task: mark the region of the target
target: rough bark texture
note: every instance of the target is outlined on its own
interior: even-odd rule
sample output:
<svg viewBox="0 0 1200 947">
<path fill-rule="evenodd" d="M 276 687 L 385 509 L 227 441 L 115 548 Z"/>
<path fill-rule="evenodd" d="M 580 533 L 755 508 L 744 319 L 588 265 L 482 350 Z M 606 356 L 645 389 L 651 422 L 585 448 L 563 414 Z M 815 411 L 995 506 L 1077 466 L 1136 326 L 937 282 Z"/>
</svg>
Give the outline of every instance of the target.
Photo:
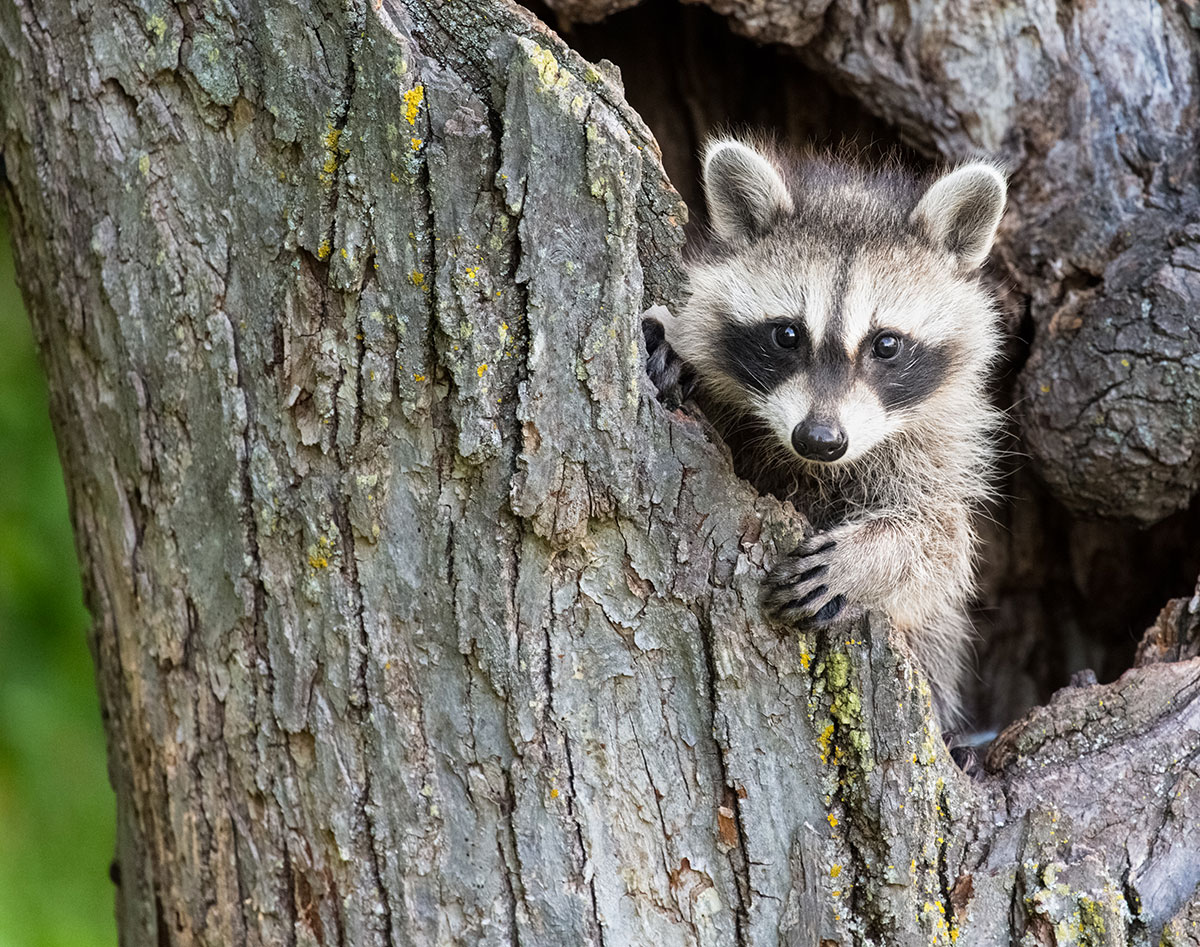
<svg viewBox="0 0 1200 947">
<path fill-rule="evenodd" d="M 588 65 L 520 8 L 495 0 L 330 7 L 291 4 L 75 7 L 52 0 L 0 8 L 2 149 L 21 275 L 43 351 L 94 623 L 93 641 L 119 807 L 118 912 L 124 944 L 815 945 L 819 944 L 1148 944 L 1193 936 L 1200 858 L 1200 659 L 1136 668 L 1111 685 L 1074 687 L 1001 737 L 974 783 L 955 768 L 929 718 L 927 688 L 870 622 L 818 639 L 766 627 L 756 608 L 763 569 L 800 534 L 798 515 L 738 481 L 697 420 L 662 410 L 641 375 L 639 312 L 676 295 L 684 209 L 662 173 L 655 143 L 608 70 Z"/>
</svg>

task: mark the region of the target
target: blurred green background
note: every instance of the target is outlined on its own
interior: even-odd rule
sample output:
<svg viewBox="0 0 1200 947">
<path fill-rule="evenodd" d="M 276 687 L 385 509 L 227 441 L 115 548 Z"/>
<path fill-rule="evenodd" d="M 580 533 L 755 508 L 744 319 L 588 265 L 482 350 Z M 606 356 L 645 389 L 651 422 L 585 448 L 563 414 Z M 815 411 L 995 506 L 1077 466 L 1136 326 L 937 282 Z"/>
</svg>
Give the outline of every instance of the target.
<svg viewBox="0 0 1200 947">
<path fill-rule="evenodd" d="M 86 635 L 89 618 L 83 604 L 61 470 L 48 415 L 47 396 L 30 328 L 16 284 L 6 215 L 0 203 L 0 778 L 0 947 L 86 947 L 116 944 L 112 886 L 107 874 L 114 847 L 114 798 L 107 779 L 103 734 Z"/>
</svg>

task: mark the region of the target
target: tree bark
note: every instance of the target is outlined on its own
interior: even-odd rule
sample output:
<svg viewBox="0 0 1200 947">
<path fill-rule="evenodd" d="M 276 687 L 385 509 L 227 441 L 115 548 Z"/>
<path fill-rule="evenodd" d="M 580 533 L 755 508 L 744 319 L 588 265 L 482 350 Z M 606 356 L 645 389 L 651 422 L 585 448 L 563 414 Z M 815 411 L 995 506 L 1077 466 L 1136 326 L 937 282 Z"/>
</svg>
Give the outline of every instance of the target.
<svg viewBox="0 0 1200 947">
<path fill-rule="evenodd" d="M 1188 943 L 1200 879 L 1200 659 L 1145 665 L 1110 685 L 1073 687 L 1002 736 L 975 782 L 954 767 L 929 716 L 927 687 L 872 621 L 820 638 L 769 628 L 756 606 L 764 570 L 801 535 L 797 512 L 741 482 L 698 421 L 657 404 L 641 371 L 639 313 L 678 294 L 684 208 L 662 172 L 656 144 L 608 69 L 587 64 L 525 11 L 501 0 L 364 5 L 138 6 L 21 2 L 0 9 L 3 156 L 21 277 L 44 357 L 93 623 L 92 637 L 118 803 L 117 908 L 123 944 L 908 945 L 939 943 L 1123 944 Z"/>
</svg>

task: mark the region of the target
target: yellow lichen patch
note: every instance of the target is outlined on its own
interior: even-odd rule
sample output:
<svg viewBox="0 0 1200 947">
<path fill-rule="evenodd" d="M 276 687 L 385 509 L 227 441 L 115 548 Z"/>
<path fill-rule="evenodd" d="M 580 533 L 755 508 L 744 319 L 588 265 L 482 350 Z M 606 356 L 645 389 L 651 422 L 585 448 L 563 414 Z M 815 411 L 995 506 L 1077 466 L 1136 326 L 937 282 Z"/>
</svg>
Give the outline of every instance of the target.
<svg viewBox="0 0 1200 947">
<path fill-rule="evenodd" d="M 392 183 L 399 183 L 400 179 L 398 175 L 392 171 L 390 175 Z"/>
<path fill-rule="evenodd" d="M 147 19 L 147 28 L 153 34 L 155 43 L 161 42 L 166 34 L 167 24 L 163 17 L 158 15 L 153 15 Z"/>
<path fill-rule="evenodd" d="M 465 267 L 465 273 L 467 278 L 473 282 L 477 282 L 477 275 L 480 267 L 477 266 L 473 267 Z"/>
<path fill-rule="evenodd" d="M 139 171 L 143 177 L 148 179 L 150 168 L 150 159 L 148 154 L 143 154 L 139 159 L 138 163 Z"/>
<path fill-rule="evenodd" d="M 414 373 L 413 376 L 414 380 L 418 382 L 422 382 L 426 380 L 426 375 L 418 373 Z"/>
<path fill-rule="evenodd" d="M 415 151 L 419 150 L 423 144 L 423 139 L 414 137 L 410 139 L 411 149 Z"/>
<path fill-rule="evenodd" d="M 424 92 L 423 85 L 417 84 L 411 89 L 404 93 L 403 97 L 405 104 L 405 117 L 409 124 L 415 126 L 418 113 L 424 98 Z"/>
<path fill-rule="evenodd" d="M 831 828 L 835 828 L 839 823 L 839 821 L 835 815 L 830 812 L 827 816 L 827 820 Z"/>
<path fill-rule="evenodd" d="M 528 55 L 530 60 L 537 70 L 539 82 L 544 89 L 549 89 L 555 87 L 562 88 L 566 86 L 569 80 L 568 74 L 562 70 L 554 55 L 547 49 L 539 45 Z"/>
<path fill-rule="evenodd" d="M 935 945 L 953 943 L 957 938 L 957 930 L 952 922 L 947 922 L 944 904 L 925 901 L 917 913 L 918 922 L 923 922 L 932 928 L 933 939 L 931 943 Z"/>
<path fill-rule="evenodd" d="M 340 162 L 340 155 L 349 154 L 348 149 L 339 148 L 339 142 L 343 131 L 327 122 L 327 130 L 323 140 L 325 152 L 325 159 L 319 177 L 320 181 L 327 185 L 331 184 Z"/>
<path fill-rule="evenodd" d="M 834 732 L 834 724 L 830 723 L 824 729 L 818 738 L 821 760 L 823 764 L 828 764 L 829 753 Z"/>
<path fill-rule="evenodd" d="M 800 659 L 802 670 L 806 671 L 810 668 L 811 657 L 807 651 L 802 648 L 800 652 Z"/>
<path fill-rule="evenodd" d="M 559 70 L 557 61 L 551 52 L 544 47 L 538 46 L 530 54 L 530 59 L 537 69 L 542 84 L 546 86 L 552 85 L 558 76 Z"/>
<path fill-rule="evenodd" d="M 425 284 L 425 275 L 419 271 L 412 271 L 409 275 L 408 279 L 411 284 L 416 287 L 423 287 Z"/>
<path fill-rule="evenodd" d="M 323 261 L 328 259 L 331 254 L 332 250 L 331 242 L 327 239 L 320 244 L 317 253 L 318 259 Z"/>
<path fill-rule="evenodd" d="M 559 790 L 556 788 L 552 788 L 550 792 L 550 798 L 554 799 L 558 798 L 559 794 Z"/>
<path fill-rule="evenodd" d="M 483 363 L 478 367 L 477 372 L 477 377 L 482 377 L 484 373 L 489 369 L 487 363 Z"/>
<path fill-rule="evenodd" d="M 329 559 L 333 552 L 334 544 L 327 536 L 321 535 L 314 546 L 310 547 L 308 557 L 308 565 L 314 570 L 326 569 L 329 565 Z"/>
<path fill-rule="evenodd" d="M 830 876 L 833 878 L 837 878 L 840 874 L 842 869 L 839 864 L 833 864 L 830 869 Z"/>
</svg>

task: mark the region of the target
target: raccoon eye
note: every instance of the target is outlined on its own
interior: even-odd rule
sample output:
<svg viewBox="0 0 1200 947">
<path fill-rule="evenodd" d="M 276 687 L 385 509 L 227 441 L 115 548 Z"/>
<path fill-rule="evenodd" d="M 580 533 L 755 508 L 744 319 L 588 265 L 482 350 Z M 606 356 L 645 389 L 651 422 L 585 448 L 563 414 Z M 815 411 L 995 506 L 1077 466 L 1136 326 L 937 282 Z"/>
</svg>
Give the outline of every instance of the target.
<svg viewBox="0 0 1200 947">
<path fill-rule="evenodd" d="M 775 327 L 772 334 L 774 343 L 779 347 L 785 349 L 791 349 L 796 348 L 799 342 L 799 333 L 794 325 L 781 325 Z"/>
<path fill-rule="evenodd" d="M 896 334 L 889 331 L 885 331 L 877 335 L 873 342 L 872 351 L 877 358 L 887 360 L 895 358 L 901 350 L 901 340 Z"/>
</svg>

